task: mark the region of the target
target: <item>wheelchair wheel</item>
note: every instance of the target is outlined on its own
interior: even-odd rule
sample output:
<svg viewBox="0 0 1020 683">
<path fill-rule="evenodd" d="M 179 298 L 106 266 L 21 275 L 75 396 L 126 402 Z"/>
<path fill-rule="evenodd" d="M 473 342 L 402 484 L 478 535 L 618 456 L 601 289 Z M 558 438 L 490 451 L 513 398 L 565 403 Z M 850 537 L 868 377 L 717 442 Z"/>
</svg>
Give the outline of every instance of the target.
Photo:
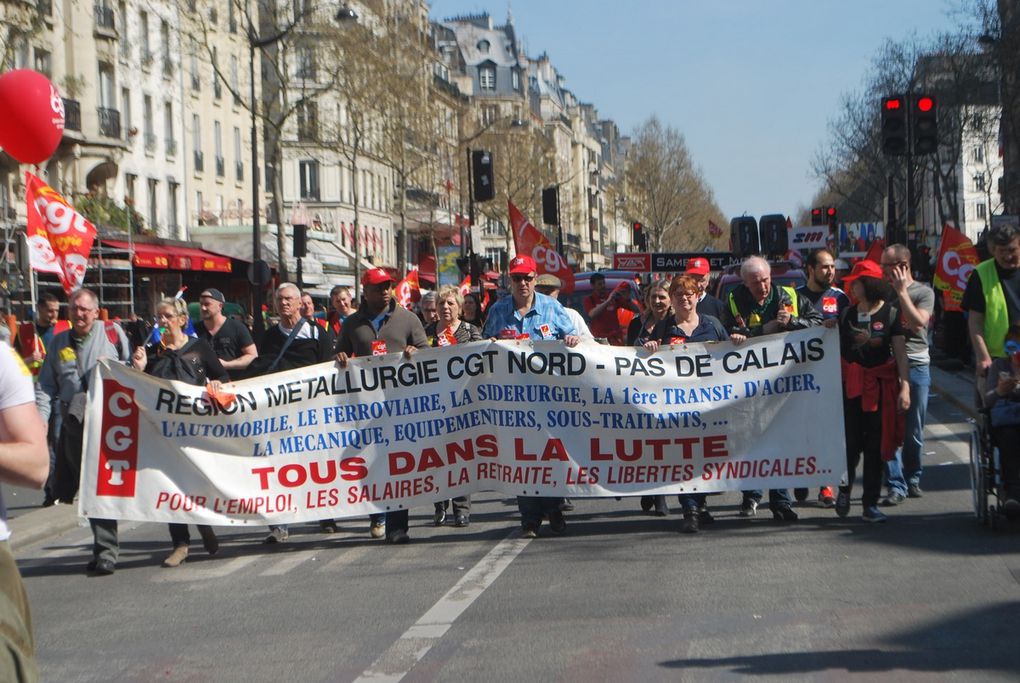
<svg viewBox="0 0 1020 683">
<path fill-rule="evenodd" d="M 973 508 L 977 519 L 982 525 L 987 524 L 989 519 L 988 510 L 987 481 L 984 464 L 983 441 L 978 428 L 974 424 L 971 434 L 970 457 L 970 474 Z"/>
</svg>

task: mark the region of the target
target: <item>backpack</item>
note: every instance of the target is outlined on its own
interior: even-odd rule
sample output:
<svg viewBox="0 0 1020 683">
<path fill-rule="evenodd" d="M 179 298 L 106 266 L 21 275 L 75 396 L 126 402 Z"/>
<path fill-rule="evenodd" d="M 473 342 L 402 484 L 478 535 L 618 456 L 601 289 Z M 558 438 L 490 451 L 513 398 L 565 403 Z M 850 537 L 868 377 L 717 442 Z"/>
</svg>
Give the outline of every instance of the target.
<svg viewBox="0 0 1020 683">
<path fill-rule="evenodd" d="M 191 338 L 181 349 L 163 349 L 156 359 L 151 364 L 148 373 L 152 376 L 170 380 L 176 380 L 195 386 L 204 386 L 207 380 L 205 368 L 202 363 L 200 356 L 193 347 L 198 343 L 197 339 Z"/>
</svg>

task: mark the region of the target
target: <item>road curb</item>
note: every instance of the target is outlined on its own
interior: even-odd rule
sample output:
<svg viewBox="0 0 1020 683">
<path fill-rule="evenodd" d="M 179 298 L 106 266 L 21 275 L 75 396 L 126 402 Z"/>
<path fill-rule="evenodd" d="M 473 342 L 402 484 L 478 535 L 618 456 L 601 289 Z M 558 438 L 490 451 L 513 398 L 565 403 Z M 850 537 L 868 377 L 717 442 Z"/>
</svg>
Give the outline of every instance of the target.
<svg viewBox="0 0 1020 683">
<path fill-rule="evenodd" d="M 55 505 L 50 507 L 40 508 L 13 518 L 7 522 L 11 532 L 10 545 L 16 551 L 27 546 L 71 530 L 78 526 L 77 505 Z"/>
</svg>

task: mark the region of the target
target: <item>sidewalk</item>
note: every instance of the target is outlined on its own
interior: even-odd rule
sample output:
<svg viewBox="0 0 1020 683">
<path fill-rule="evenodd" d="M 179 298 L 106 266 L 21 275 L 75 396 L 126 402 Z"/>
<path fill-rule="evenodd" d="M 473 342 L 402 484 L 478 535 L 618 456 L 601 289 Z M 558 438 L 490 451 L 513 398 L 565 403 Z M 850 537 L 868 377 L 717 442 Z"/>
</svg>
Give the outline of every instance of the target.
<svg viewBox="0 0 1020 683">
<path fill-rule="evenodd" d="M 78 525 L 77 505 L 58 505 L 46 508 L 39 508 L 13 518 L 8 523 L 12 533 L 11 538 L 12 548 L 16 551 L 21 548 L 71 530 Z M 968 367 L 957 371 L 948 371 L 931 365 L 932 391 L 970 417 L 977 419 L 977 412 L 974 405 L 974 374 Z"/>
</svg>

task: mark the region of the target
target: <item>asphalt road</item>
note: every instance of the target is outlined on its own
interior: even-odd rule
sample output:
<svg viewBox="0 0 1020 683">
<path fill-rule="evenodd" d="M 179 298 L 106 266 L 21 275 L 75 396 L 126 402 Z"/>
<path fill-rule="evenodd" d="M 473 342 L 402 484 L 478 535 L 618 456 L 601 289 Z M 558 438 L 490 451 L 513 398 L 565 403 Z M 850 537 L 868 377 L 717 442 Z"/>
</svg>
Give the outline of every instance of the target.
<svg viewBox="0 0 1020 683">
<path fill-rule="evenodd" d="M 762 514 L 750 520 L 737 517 L 737 493 L 709 499 L 719 521 L 696 536 L 678 534 L 680 515 L 659 519 L 641 515 L 636 499 L 579 501 L 565 537 L 518 540 L 515 505 L 492 494 L 478 496 L 469 529 L 433 528 L 429 509 L 412 514 L 411 545 L 396 547 L 368 539 L 367 520 L 346 520 L 337 535 L 325 536 L 310 527 L 292 530 L 292 541 L 273 550 L 260 543 L 263 531 L 222 529 L 223 548 L 215 558 L 206 557 L 195 534 L 189 562 L 173 570 L 158 566 L 170 549 L 168 530 L 155 524 L 125 524 L 122 530 L 122 557 L 115 576 L 89 579 L 82 570 L 89 557 L 90 532 L 82 527 L 18 550 L 33 607 L 39 659 L 44 681 L 340 681 L 361 680 L 454 681 L 729 680 L 751 676 L 785 680 L 1016 680 L 1020 672 L 1017 619 L 1020 609 L 1020 533 L 992 532 L 976 525 L 971 509 L 964 416 L 936 395 L 931 401 L 925 496 L 890 510 L 887 525 L 861 523 L 858 499 L 847 520 L 811 504 L 800 505 L 801 522 L 784 526 Z"/>
</svg>

